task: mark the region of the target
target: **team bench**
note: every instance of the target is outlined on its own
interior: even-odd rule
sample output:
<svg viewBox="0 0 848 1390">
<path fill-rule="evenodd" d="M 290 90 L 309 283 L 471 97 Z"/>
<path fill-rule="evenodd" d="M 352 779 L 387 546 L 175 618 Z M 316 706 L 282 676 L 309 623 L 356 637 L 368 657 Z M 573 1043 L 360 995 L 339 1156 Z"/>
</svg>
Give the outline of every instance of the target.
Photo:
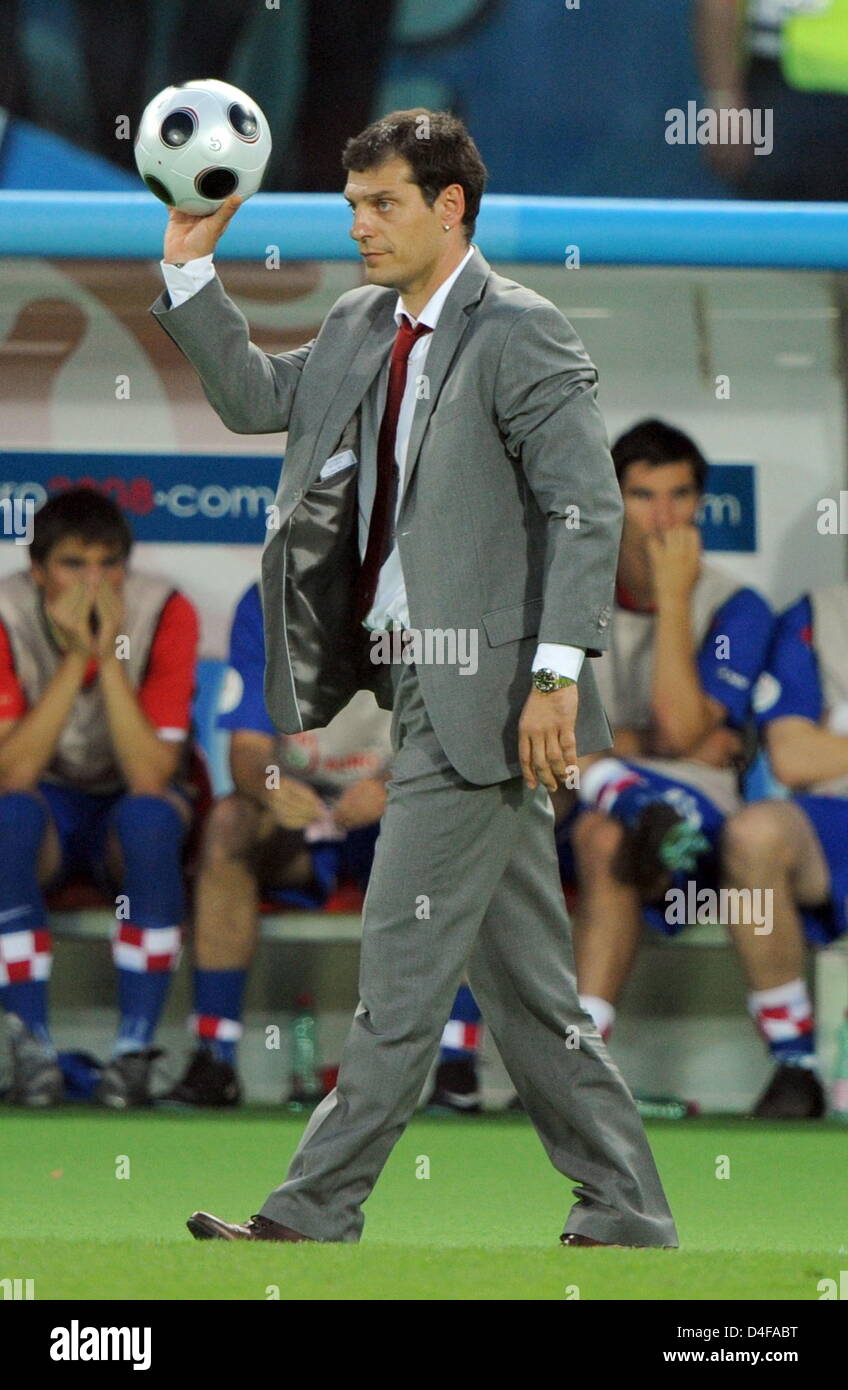
<svg viewBox="0 0 848 1390">
<path fill-rule="evenodd" d="M 273 941 L 335 944 L 359 941 L 361 933 L 361 909 L 363 896 L 355 885 L 341 884 L 322 910 L 282 908 L 277 904 L 265 903 L 261 906 L 261 937 Z M 57 937 L 73 940 L 109 940 L 114 926 L 114 903 L 93 885 L 78 880 L 47 896 L 48 915 L 50 927 Z"/>
<path fill-rule="evenodd" d="M 279 904 L 265 903 L 261 905 L 260 933 L 263 939 L 274 941 L 336 944 L 359 941 L 361 934 L 361 911 L 363 895 L 355 885 L 342 883 L 332 895 L 323 909 L 281 908 Z M 75 880 L 46 898 L 50 925 L 57 937 L 75 940 L 108 940 L 114 925 L 114 904 L 95 885 Z M 676 946 L 715 947 L 728 944 L 725 929 L 717 924 L 704 924 L 688 928 L 674 938 L 665 938 L 653 933 L 652 940 L 661 947 L 672 948 Z M 572 900 L 572 894 L 567 890 L 566 897 Z"/>
<path fill-rule="evenodd" d="M 280 908 L 279 904 L 265 903 L 261 905 L 260 935 L 264 940 L 288 943 L 306 943 L 331 945 L 356 943 L 361 937 L 361 911 L 363 895 L 355 885 L 342 883 L 323 909 Z M 114 924 L 114 905 L 95 885 L 74 881 L 47 898 L 49 924 L 57 937 L 72 940 L 109 940 Z M 844 938 L 829 948 L 815 952 L 815 990 L 820 1024 L 836 1028 L 848 1005 L 848 942 Z M 726 929 L 719 923 L 691 925 L 674 937 L 665 937 L 655 931 L 650 933 L 651 947 L 663 951 L 673 951 L 683 948 L 729 947 Z"/>
</svg>

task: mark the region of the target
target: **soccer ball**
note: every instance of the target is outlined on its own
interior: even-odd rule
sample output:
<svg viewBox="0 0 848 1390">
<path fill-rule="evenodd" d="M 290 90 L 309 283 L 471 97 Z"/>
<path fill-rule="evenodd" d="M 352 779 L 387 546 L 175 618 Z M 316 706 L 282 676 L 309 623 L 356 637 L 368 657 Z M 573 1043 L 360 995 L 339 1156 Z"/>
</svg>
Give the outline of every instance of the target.
<svg viewBox="0 0 848 1390">
<path fill-rule="evenodd" d="M 135 162 L 146 185 L 161 201 L 183 212 L 203 216 L 215 212 L 232 193 L 246 199 L 259 189 L 271 150 L 271 135 L 267 120 L 256 102 L 234 85 L 215 79 L 202 79 L 167 88 L 151 100 L 141 116 L 134 144 Z"/>
</svg>

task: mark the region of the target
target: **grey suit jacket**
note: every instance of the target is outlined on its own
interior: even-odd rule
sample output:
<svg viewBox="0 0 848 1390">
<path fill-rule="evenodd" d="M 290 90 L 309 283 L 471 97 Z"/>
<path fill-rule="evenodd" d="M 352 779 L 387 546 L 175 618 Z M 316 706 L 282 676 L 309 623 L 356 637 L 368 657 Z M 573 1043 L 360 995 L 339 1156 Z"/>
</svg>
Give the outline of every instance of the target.
<svg viewBox="0 0 848 1390">
<path fill-rule="evenodd" d="M 519 775 L 517 725 L 530 688 L 530 668 L 537 641 L 572 644 L 595 656 L 606 649 L 622 516 L 621 498 L 596 397 L 597 372 L 575 332 L 556 306 L 529 289 L 494 273 L 476 247 L 447 297 L 426 357 L 426 391 L 416 403 L 396 526 L 412 629 L 477 629 L 477 671 L 435 661 L 416 665 L 422 693 L 435 732 L 450 762 L 468 782 L 485 785 Z M 353 617 L 354 586 L 360 563 L 357 534 L 357 464 L 319 482 L 323 462 L 344 448 L 377 451 L 375 438 L 362 438 L 360 402 L 389 355 L 394 340 L 396 292 L 369 285 L 348 291 L 334 304 L 315 339 L 294 351 L 269 355 L 250 342 L 248 323 L 216 278 L 174 310 L 166 290 L 150 310 L 196 369 L 209 402 L 234 433 L 289 432 L 286 453 L 261 564 L 266 653 L 265 697 L 269 713 L 282 733 L 325 726 L 359 688 L 372 688 L 382 708 L 392 707 L 389 668 L 372 663 L 373 642 Z M 588 659 L 581 670 L 576 735 L 579 755 L 609 747 L 612 738 Z"/>
</svg>

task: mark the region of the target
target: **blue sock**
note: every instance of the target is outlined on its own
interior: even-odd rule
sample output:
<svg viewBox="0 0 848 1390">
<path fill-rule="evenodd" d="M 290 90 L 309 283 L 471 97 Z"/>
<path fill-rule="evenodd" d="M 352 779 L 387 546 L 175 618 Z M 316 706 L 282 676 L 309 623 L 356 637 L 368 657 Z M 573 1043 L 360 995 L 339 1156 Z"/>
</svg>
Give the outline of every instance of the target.
<svg viewBox="0 0 848 1390">
<path fill-rule="evenodd" d="M 55 1053 L 55 1049 L 50 1036 L 47 1018 L 47 990 L 46 981 L 30 981 L 4 987 L 2 991 L 2 1002 L 6 1012 L 14 1014 L 22 1020 L 36 1039 Z"/>
<path fill-rule="evenodd" d="M 481 1014 L 470 988 L 467 984 L 462 984 L 458 990 L 449 1020 L 444 1029 L 440 1057 L 441 1062 L 475 1059 L 479 1047 Z"/>
<path fill-rule="evenodd" d="M 0 1000 L 6 1012 L 15 1014 L 40 1041 L 49 1046 L 47 986 L 52 958 L 50 933 L 46 925 L 46 908 L 37 876 L 38 855 L 47 822 L 47 812 L 41 800 L 30 792 L 0 793 L 0 862 L 3 866 L 0 882 Z"/>
<path fill-rule="evenodd" d="M 113 1049 L 113 1056 L 141 1051 L 151 1046 L 170 983 L 171 971 L 149 972 L 118 968 L 119 1030 Z"/>
<path fill-rule="evenodd" d="M 177 810 L 163 797 L 126 795 L 117 802 L 112 812 L 126 868 L 121 892 L 126 901 L 126 918 L 118 922 L 113 947 L 113 958 L 118 969 L 120 1023 L 113 1055 L 143 1050 L 151 1044 L 180 954 L 181 926 L 184 915 L 184 894 L 181 859 L 185 825 Z"/>
<path fill-rule="evenodd" d="M 804 1067 L 815 1067 L 817 1058 L 816 1036 L 814 1031 L 799 1038 L 769 1043 L 769 1051 L 777 1064 L 794 1065 Z"/>
<path fill-rule="evenodd" d="M 217 1060 L 236 1066 L 237 1044 L 243 1030 L 241 1020 L 243 996 L 247 977 L 247 969 L 213 970 L 196 968 L 194 972 L 194 1013 L 191 1020 L 192 1030 L 200 1045 L 207 1049 Z"/>
</svg>

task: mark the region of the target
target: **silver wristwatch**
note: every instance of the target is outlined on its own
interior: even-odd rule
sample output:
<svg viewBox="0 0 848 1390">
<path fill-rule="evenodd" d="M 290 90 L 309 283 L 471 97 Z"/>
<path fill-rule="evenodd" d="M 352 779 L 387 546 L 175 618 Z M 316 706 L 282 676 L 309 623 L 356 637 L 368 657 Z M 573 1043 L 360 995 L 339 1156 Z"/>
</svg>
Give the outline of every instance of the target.
<svg viewBox="0 0 848 1390">
<path fill-rule="evenodd" d="M 570 686 L 576 685 L 577 681 L 570 677 L 560 675 L 549 668 L 537 668 L 532 674 L 534 689 L 544 693 L 549 693 Z"/>
</svg>

